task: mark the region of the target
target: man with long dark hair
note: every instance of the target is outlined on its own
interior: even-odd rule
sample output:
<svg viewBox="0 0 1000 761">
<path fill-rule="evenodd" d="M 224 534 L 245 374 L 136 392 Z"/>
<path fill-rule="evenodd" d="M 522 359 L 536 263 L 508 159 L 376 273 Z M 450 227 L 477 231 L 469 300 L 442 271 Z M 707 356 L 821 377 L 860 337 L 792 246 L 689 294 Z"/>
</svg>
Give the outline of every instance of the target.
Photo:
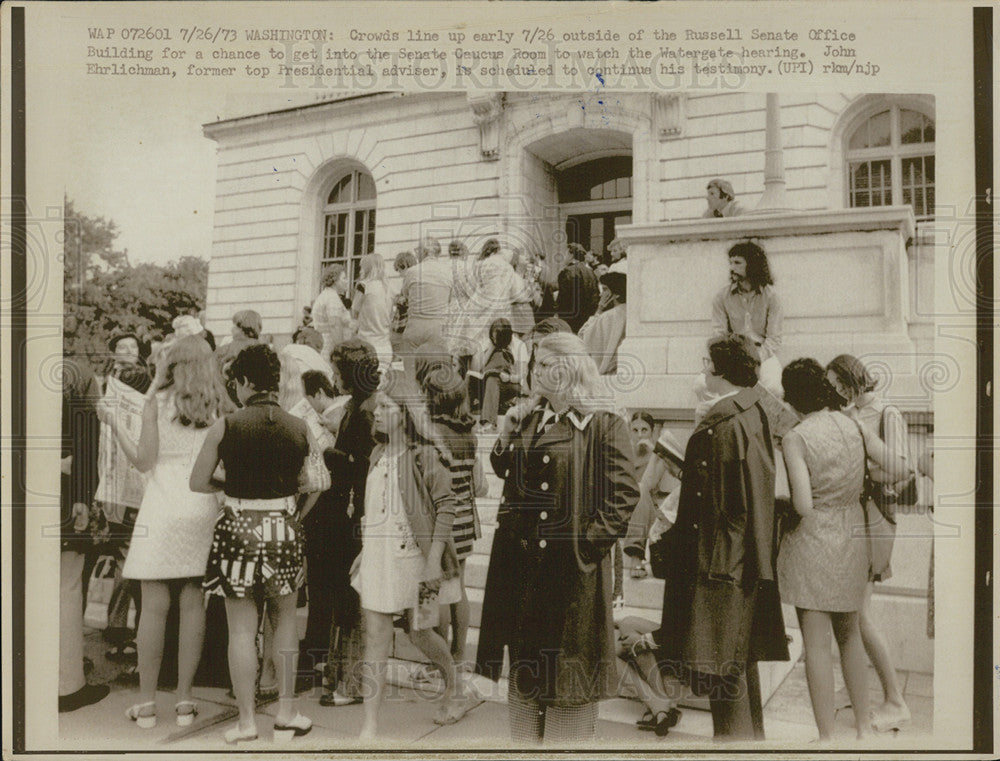
<svg viewBox="0 0 1000 761">
<path fill-rule="evenodd" d="M 780 380 L 781 366 L 776 354 L 780 348 L 783 316 L 780 302 L 776 293 L 766 254 L 759 245 L 748 241 L 733 245 L 728 251 L 730 283 L 719 291 L 713 302 L 713 332 L 717 337 L 733 333 L 746 336 L 756 346 L 760 356 L 760 381 L 763 386 L 780 398 L 782 393 Z"/>
</svg>

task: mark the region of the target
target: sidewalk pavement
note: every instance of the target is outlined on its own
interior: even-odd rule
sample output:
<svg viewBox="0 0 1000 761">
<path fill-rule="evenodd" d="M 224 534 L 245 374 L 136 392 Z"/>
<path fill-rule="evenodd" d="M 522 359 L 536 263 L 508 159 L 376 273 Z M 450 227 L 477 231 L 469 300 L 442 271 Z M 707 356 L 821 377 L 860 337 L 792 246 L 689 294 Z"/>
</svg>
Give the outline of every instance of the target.
<svg viewBox="0 0 1000 761">
<path fill-rule="evenodd" d="M 412 663 L 397 661 L 390 663 L 390 676 L 397 684 L 389 686 L 380 717 L 381 738 L 378 745 L 361 746 L 356 739 L 362 725 L 362 705 L 328 708 L 318 705 L 319 690 L 299 695 L 298 708 L 315 722 L 312 732 L 285 745 L 276 745 L 271 738 L 276 701 L 258 709 L 259 741 L 227 746 L 221 735 L 236 719 L 235 703 L 222 688 L 195 688 L 200 712 L 194 725 L 181 729 L 174 724 L 173 693 L 161 691 L 157 696 L 158 725 L 145 731 L 126 719 L 124 710 L 136 700 L 137 686 L 113 681 L 123 667 L 105 660 L 105 646 L 98 631 L 88 631 L 85 652 L 96 664 L 89 678 L 91 682 L 110 681 L 113 692 L 98 704 L 59 716 L 58 748 L 94 752 L 128 749 L 146 751 L 257 751 L 261 752 L 341 750 L 383 748 L 427 754 L 439 749 L 465 748 L 471 751 L 516 750 L 509 740 L 503 682 L 499 687 L 478 676 L 472 678 L 475 688 L 489 698 L 474 708 L 457 724 L 441 727 L 431 722 L 438 705 L 429 687 L 419 691 L 405 685 Z M 576 749 L 590 748 L 610 753 L 664 751 L 712 747 L 712 724 L 709 712 L 685 707 L 679 724 L 664 739 L 636 729 L 635 722 L 643 713 L 643 706 L 637 701 L 619 698 L 601 702 L 596 741 Z M 804 749 L 817 738 L 803 666 L 800 661 L 767 704 L 764 711 L 767 740 L 753 745 L 756 750 Z M 913 719 L 901 732 L 879 735 L 870 747 L 901 751 L 927 748 L 932 730 L 932 683 L 930 675 L 899 672 Z M 849 707 L 838 708 L 836 742 L 855 748 L 853 717 Z M 873 703 L 881 698 L 877 677 L 871 669 L 870 682 Z M 838 706 L 847 704 L 838 668 Z"/>
</svg>

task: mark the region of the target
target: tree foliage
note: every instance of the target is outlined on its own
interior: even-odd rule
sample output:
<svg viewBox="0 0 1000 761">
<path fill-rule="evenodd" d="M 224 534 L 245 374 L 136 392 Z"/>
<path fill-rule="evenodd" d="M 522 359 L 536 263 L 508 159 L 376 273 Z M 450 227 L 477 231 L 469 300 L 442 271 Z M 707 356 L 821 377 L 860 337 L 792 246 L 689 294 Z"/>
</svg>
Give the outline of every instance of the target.
<svg viewBox="0 0 1000 761">
<path fill-rule="evenodd" d="M 189 256 L 161 265 L 150 263 L 130 264 L 126 250 L 120 250 L 116 243 L 119 232 L 114 222 L 103 217 L 90 217 L 76 210 L 71 200 L 66 199 L 64 217 L 64 345 L 66 352 L 89 358 L 95 370 L 102 371 L 106 363 L 108 341 L 118 332 L 132 332 L 146 338 L 171 333 L 171 321 L 177 315 L 195 313 L 204 307 L 207 285 L 208 263 L 203 259 Z"/>
</svg>

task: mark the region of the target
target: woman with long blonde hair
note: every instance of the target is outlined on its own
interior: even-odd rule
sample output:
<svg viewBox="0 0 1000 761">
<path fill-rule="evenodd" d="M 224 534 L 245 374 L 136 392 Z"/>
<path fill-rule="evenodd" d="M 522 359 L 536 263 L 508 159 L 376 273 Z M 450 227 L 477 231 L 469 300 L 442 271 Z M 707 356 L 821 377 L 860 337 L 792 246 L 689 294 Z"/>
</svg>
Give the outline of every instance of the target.
<svg viewBox="0 0 1000 761">
<path fill-rule="evenodd" d="M 188 336 L 165 346 L 157 363 L 155 379 L 147 392 L 138 441 L 122 426 L 109 402 L 99 408 L 102 421 L 110 426 L 128 459 L 141 471 L 149 474 L 122 577 L 140 580 L 143 605 L 137 635 L 140 698 L 125 714 L 142 728 L 152 728 L 156 722 L 156 690 L 163 652 L 166 617 L 173 600 L 179 601 L 180 619 L 176 721 L 179 726 L 191 725 L 198 710 L 190 692 L 202 649 L 205 620 L 204 596 L 201 588 L 220 505 L 213 495 L 195 493 L 187 487 L 189 475 L 211 425 L 229 409 L 229 400 L 210 346 L 201 336 Z"/>
<path fill-rule="evenodd" d="M 595 737 L 598 701 L 615 695 L 617 685 L 611 597 L 612 547 L 623 534 L 640 495 L 631 462 L 632 450 L 627 422 L 611 410 L 611 401 L 582 340 L 571 334 L 553 333 L 538 341 L 532 375 L 532 398 L 514 405 L 502 419 L 499 437 L 490 457 L 494 469 L 505 482 L 485 589 L 476 668 L 482 674 L 497 680 L 502 669 L 504 645 L 510 654 L 508 701 L 511 735 L 515 742 L 577 742 Z"/>
<path fill-rule="evenodd" d="M 393 352 L 390 340 L 392 307 L 392 296 L 386 279 L 384 260 L 379 254 L 372 253 L 362 257 L 360 263 L 361 275 L 352 304 L 352 311 L 357 323 L 357 337 L 371 344 L 375 349 L 379 359 L 380 370 L 384 372 L 392 361 Z"/>
</svg>

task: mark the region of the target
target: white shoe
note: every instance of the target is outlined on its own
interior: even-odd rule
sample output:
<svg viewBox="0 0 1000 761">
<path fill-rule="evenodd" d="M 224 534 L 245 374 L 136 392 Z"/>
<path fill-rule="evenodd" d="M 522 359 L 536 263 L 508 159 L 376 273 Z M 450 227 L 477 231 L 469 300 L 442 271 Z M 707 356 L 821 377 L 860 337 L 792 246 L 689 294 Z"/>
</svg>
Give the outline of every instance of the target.
<svg viewBox="0 0 1000 761">
<path fill-rule="evenodd" d="M 873 729 L 877 732 L 887 732 L 901 729 L 901 727 L 910 721 L 911 715 L 908 708 L 905 704 L 898 710 L 883 710 L 884 706 L 871 712 L 871 724 Z"/>
<path fill-rule="evenodd" d="M 248 741 L 257 740 L 258 734 L 256 724 L 246 729 L 241 728 L 238 723 L 224 733 L 224 738 L 227 744 L 235 744 L 244 741 Z"/>
<path fill-rule="evenodd" d="M 193 700 L 184 700 L 175 704 L 176 722 L 177 726 L 189 726 L 193 724 L 194 720 L 198 713 L 198 706 Z M 178 709 L 182 706 L 191 706 L 191 711 L 182 714 Z"/>
<path fill-rule="evenodd" d="M 149 729 L 156 726 L 155 702 L 151 701 L 146 703 L 136 704 L 129 707 L 126 711 L 126 716 L 137 724 L 140 728 Z M 141 711 L 150 706 L 154 707 L 154 712 L 149 715 L 142 715 Z"/>
<path fill-rule="evenodd" d="M 304 736 L 312 729 L 312 721 L 306 716 L 298 712 L 292 721 L 279 725 L 276 721 L 274 725 L 274 740 L 277 742 L 287 742 L 296 737 Z"/>
</svg>

